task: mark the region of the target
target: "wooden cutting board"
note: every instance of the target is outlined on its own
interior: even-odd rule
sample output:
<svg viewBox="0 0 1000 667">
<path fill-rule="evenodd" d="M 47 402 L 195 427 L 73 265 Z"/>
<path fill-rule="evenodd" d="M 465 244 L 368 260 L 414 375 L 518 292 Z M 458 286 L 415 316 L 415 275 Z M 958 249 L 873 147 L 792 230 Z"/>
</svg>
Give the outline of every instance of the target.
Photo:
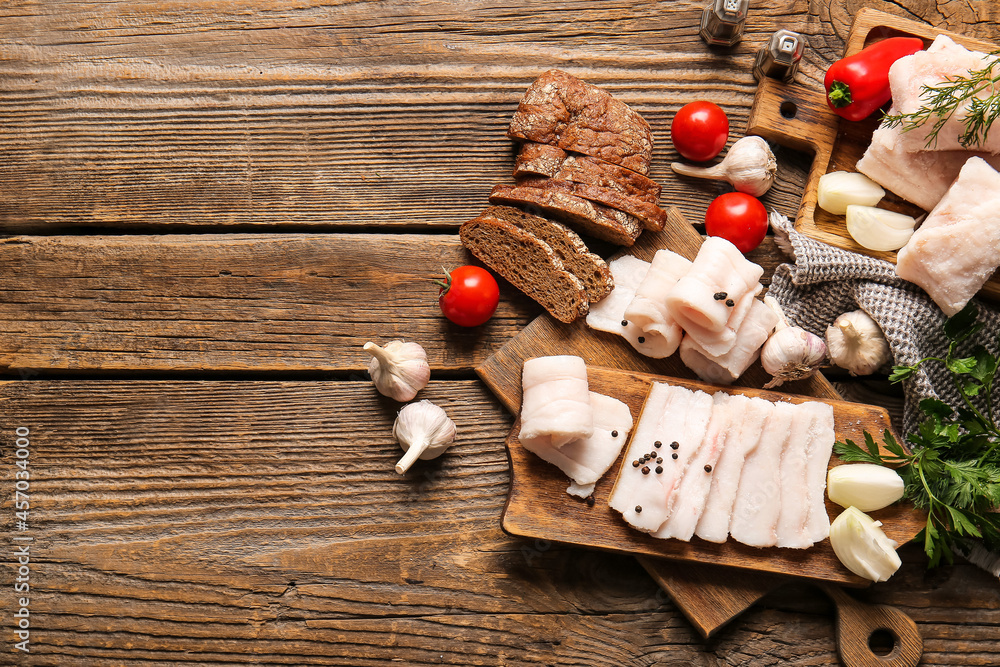
<svg viewBox="0 0 1000 667">
<path fill-rule="evenodd" d="M 511 485 L 502 520 L 504 531 L 517 536 L 550 540 L 604 550 L 700 563 L 717 564 L 853 586 L 867 586 L 870 582 L 853 574 L 840 563 L 827 540 L 808 549 L 752 548 L 732 540 L 717 544 L 695 538 L 690 541 L 657 539 L 633 529 L 607 503 L 623 462 L 620 458 L 596 485 L 592 505 L 566 494 L 568 480 L 561 471 L 524 449 L 517 440 L 519 425 L 517 421 L 506 442 L 511 466 Z M 590 366 L 587 372 L 591 391 L 617 398 L 628 405 L 637 424 L 648 391 L 653 382 L 664 382 L 710 393 L 718 391 L 755 396 L 772 401 L 786 400 L 795 403 L 818 399 L 833 406 L 837 439 L 863 442 L 863 431 L 877 434 L 891 428 L 888 415 L 883 408 L 850 402 L 802 397 L 751 388 L 725 388 L 699 382 Z M 908 504 L 898 504 L 870 514 L 883 523 L 886 534 L 901 545 L 909 541 L 921 530 L 926 517 Z M 827 500 L 827 510 L 831 521 L 844 509 Z M 831 466 L 841 463 L 834 455 Z"/>
<path fill-rule="evenodd" d="M 856 171 L 855 165 L 862 156 L 879 124 L 881 114 L 877 112 L 863 121 L 853 122 L 840 118 L 827 107 L 824 88 L 819 84 L 782 83 L 767 77 L 760 82 L 748 120 L 747 134 L 755 134 L 781 145 L 815 155 L 808 175 L 802 202 L 795 223 L 796 229 L 806 235 L 829 244 L 895 263 L 896 252 L 871 251 L 857 244 L 847 231 L 844 217 L 831 214 L 817 207 L 817 193 L 820 176 L 833 171 Z M 965 47 L 986 52 L 996 51 L 997 45 L 939 29 L 864 7 L 858 14 L 852 27 L 845 50 L 845 56 L 852 55 L 875 41 L 892 36 L 912 36 L 922 38 L 928 46 L 937 35 L 946 35 Z M 880 206 L 916 217 L 926 212 L 888 192 Z M 979 296 L 1000 301 L 1000 275 L 994 275 L 982 288 Z"/>
<path fill-rule="evenodd" d="M 545 314 L 536 319 L 476 369 L 478 375 L 512 414 L 518 414 L 521 400 L 520 374 L 523 361 L 529 357 L 556 354 L 576 354 L 584 358 L 588 365 L 695 380 L 695 376 L 674 356 L 660 360 L 650 359 L 637 354 L 621 337 L 591 330 L 581 321 L 568 325 L 560 323 Z M 636 559 L 670 596 L 700 634 L 707 638 L 767 594 L 790 580 L 788 576 L 758 571 L 750 578 L 740 569 L 640 555 Z M 668 210 L 668 221 L 663 231 L 657 233 L 645 232 L 628 252 L 648 262 L 659 248 L 668 248 L 689 258 L 695 257 L 703 238 L 683 217 L 675 207 Z M 820 373 L 810 378 L 784 385 L 789 393 L 837 400 L 841 397 Z M 756 363 L 734 384 L 744 387 L 762 387 L 770 378 Z M 911 629 L 897 632 L 899 637 L 916 635 Z"/>
</svg>

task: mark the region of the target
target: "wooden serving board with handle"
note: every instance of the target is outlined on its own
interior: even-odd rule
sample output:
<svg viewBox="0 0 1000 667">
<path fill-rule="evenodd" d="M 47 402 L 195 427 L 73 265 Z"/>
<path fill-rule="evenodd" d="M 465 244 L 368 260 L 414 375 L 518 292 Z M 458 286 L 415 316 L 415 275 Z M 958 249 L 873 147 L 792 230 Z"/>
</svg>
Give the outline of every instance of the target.
<svg viewBox="0 0 1000 667">
<path fill-rule="evenodd" d="M 536 356 L 559 354 L 578 354 L 591 366 L 694 380 L 695 376 L 675 356 L 658 360 L 640 356 L 621 337 L 589 329 L 582 320 L 566 326 L 543 314 L 534 320 L 522 331 L 476 369 L 478 375 L 512 414 L 518 414 L 521 401 L 521 370 L 524 359 Z M 751 576 L 736 568 L 637 554 L 637 560 L 669 595 L 701 635 L 708 638 L 764 596 L 790 580 L 788 575 L 758 570 Z M 657 233 L 645 232 L 628 252 L 648 262 L 659 248 L 668 248 L 689 258 L 695 257 L 703 239 L 675 208 L 671 207 L 664 230 Z M 820 373 L 809 378 L 784 385 L 789 393 L 836 400 L 841 397 Z M 905 656 L 920 655 L 920 638 L 912 620 L 894 609 L 896 622 L 890 626 L 900 646 L 907 646 Z M 735 384 L 742 387 L 762 387 L 769 378 L 756 363 Z M 842 646 L 850 637 L 840 632 L 838 636 L 843 655 L 854 654 L 875 657 L 867 647 L 867 635 L 859 646 Z M 881 612 L 869 620 L 885 628 L 883 620 L 892 612 Z M 564 493 L 565 484 L 558 491 L 569 505 L 575 501 Z M 883 662 L 878 664 L 912 665 L 916 662 Z M 861 606 L 856 609 L 869 609 L 874 613 L 874 608 Z"/>
<path fill-rule="evenodd" d="M 824 174 L 836 171 L 854 172 L 880 122 L 881 114 L 877 112 L 863 121 L 852 122 L 838 116 L 828 108 L 823 87 L 818 84 L 783 83 L 766 77 L 759 84 L 748 120 L 747 132 L 793 149 L 814 154 L 795 226 L 803 234 L 829 244 L 895 263 L 896 252 L 871 251 L 857 244 L 847 231 L 844 216 L 832 215 L 817 206 L 819 180 Z M 892 36 L 919 36 L 928 46 L 937 35 L 946 35 L 967 48 L 987 52 L 996 51 L 995 44 L 942 30 L 864 7 L 855 18 L 845 49 L 845 56 L 855 54 L 871 43 Z M 918 218 L 926 212 L 888 191 L 880 206 Z M 994 301 L 1000 300 L 1000 275 L 994 275 L 982 288 L 980 295 Z"/>
<path fill-rule="evenodd" d="M 566 494 L 567 478 L 558 468 L 543 461 L 522 447 L 517 438 L 520 423 L 516 422 L 506 442 L 511 466 L 511 486 L 503 516 L 503 527 L 510 535 L 551 540 L 604 550 L 701 563 L 724 565 L 853 586 L 864 586 L 870 583 L 847 570 L 838 560 L 827 539 L 808 549 L 753 548 L 730 539 L 720 544 L 694 538 L 689 542 L 673 539 L 657 539 L 630 527 L 607 503 L 623 462 L 621 457 L 595 486 L 593 506 Z M 891 427 L 887 412 L 879 407 L 824 398 L 803 397 L 755 388 L 717 386 L 695 381 L 589 366 L 588 380 L 591 391 L 617 398 L 628 405 L 637 424 L 648 392 L 653 382 L 664 382 L 710 393 L 719 391 L 756 396 L 772 401 L 784 400 L 795 403 L 812 400 L 825 402 L 833 406 L 837 439 L 863 441 L 863 431 L 880 434 Z M 922 527 L 925 517 L 908 504 L 900 503 L 870 514 L 883 522 L 886 534 L 900 544 L 910 541 Z M 844 509 L 827 500 L 827 510 L 831 521 Z M 834 455 L 831 466 L 841 463 Z"/>
</svg>

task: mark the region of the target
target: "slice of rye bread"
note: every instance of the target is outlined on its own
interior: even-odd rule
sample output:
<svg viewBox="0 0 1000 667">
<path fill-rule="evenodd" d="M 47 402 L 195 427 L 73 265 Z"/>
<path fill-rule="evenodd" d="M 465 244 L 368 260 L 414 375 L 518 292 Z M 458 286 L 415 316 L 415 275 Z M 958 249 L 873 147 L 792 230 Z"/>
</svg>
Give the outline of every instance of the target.
<svg viewBox="0 0 1000 667">
<path fill-rule="evenodd" d="M 614 98 L 606 91 L 559 70 L 549 70 L 540 75 L 528 88 L 511 120 L 507 134 L 510 138 L 546 144 L 600 158 L 625 167 L 644 175 L 649 171 L 653 142 L 650 126 L 639 114 L 624 103 Z"/>
<path fill-rule="evenodd" d="M 515 180 L 518 185 L 562 192 L 589 200 L 622 211 L 639 219 L 646 230 L 660 231 L 665 227 L 668 212 L 658 206 L 624 194 L 617 190 L 601 186 L 543 177 L 522 177 Z"/>
<path fill-rule="evenodd" d="M 513 173 L 514 177 L 542 176 L 615 189 L 625 194 L 658 206 L 662 189 L 660 185 L 648 177 L 621 166 L 597 158 L 569 152 L 557 147 L 531 142 L 521 143 L 515 162 Z"/>
<path fill-rule="evenodd" d="M 644 227 L 641 222 L 635 217 L 613 208 L 567 193 L 554 190 L 503 184 L 498 184 L 493 188 L 489 197 L 490 203 L 514 206 L 536 215 L 546 214 L 569 225 L 583 234 L 624 246 L 632 246 Z"/>
<path fill-rule="evenodd" d="M 513 285 L 542 306 L 556 319 L 562 322 L 570 323 L 586 315 L 589 310 L 589 301 L 585 287 L 581 280 L 567 270 L 549 245 L 524 229 L 500 219 L 478 217 L 464 223 L 460 228 L 460 238 L 463 244 L 472 254 Z"/>
<path fill-rule="evenodd" d="M 534 235 L 549 245 L 559 258 L 566 269 L 578 277 L 584 284 L 590 303 L 594 303 L 604 298 L 614 287 L 613 277 L 607 264 L 600 256 L 590 252 L 584 241 L 573 231 L 564 225 L 550 219 L 530 214 L 516 208 L 507 206 L 489 206 L 478 217 L 497 219 L 514 225 Z"/>
</svg>

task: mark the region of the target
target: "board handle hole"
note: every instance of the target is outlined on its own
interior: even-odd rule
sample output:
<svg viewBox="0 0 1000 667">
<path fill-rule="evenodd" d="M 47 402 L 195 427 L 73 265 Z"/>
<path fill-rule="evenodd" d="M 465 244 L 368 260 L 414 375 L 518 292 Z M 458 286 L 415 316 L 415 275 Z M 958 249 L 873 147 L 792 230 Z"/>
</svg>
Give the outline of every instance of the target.
<svg viewBox="0 0 1000 667">
<path fill-rule="evenodd" d="M 897 638 L 894 633 L 887 629 L 881 628 L 872 632 L 868 638 L 868 645 L 873 654 L 882 657 L 888 656 L 895 650 L 897 642 Z"/>
<path fill-rule="evenodd" d="M 782 117 L 790 120 L 794 118 L 797 114 L 798 109 L 796 103 L 789 101 L 785 101 L 780 105 L 779 110 Z"/>
</svg>

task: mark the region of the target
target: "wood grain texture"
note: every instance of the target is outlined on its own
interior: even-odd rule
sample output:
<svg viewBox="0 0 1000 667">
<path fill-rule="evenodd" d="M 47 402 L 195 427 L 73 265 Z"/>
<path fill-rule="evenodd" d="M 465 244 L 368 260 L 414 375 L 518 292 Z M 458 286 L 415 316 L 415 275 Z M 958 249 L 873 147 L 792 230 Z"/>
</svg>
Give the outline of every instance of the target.
<svg viewBox="0 0 1000 667">
<path fill-rule="evenodd" d="M 31 584 L 32 654 L 22 657 L 5 645 L 0 663 L 24 665 L 184 664 L 431 664 L 500 665 L 540 663 L 560 665 L 721 664 L 836 664 L 831 609 L 814 601 L 818 593 L 794 589 L 735 620 L 711 643 L 705 644 L 633 558 L 506 536 L 498 525 L 510 478 L 501 442 L 512 419 L 478 381 L 433 382 L 421 395 L 442 405 L 460 426 L 458 440 L 441 458 L 419 464 L 400 477 L 391 468 L 401 451 L 392 441 L 388 423 L 399 405 L 378 396 L 368 382 L 18 382 L 0 384 L 0 446 L 5 467 L 12 461 L 13 428 L 30 428 L 31 502 L 28 531 L 15 532 L 6 524 L 3 537 L 32 536 Z M 996 664 L 995 628 L 1000 619 L 993 583 L 984 572 L 962 564 L 927 574 L 920 555 L 904 550 L 905 564 L 895 578 L 864 593 L 863 601 L 895 605 L 916 619 L 925 638 L 928 664 Z M 14 480 L 6 474 L 0 481 L 0 511 L 11 517 Z M 5 558 L 1 571 L 13 578 L 14 566 Z"/>
</svg>

